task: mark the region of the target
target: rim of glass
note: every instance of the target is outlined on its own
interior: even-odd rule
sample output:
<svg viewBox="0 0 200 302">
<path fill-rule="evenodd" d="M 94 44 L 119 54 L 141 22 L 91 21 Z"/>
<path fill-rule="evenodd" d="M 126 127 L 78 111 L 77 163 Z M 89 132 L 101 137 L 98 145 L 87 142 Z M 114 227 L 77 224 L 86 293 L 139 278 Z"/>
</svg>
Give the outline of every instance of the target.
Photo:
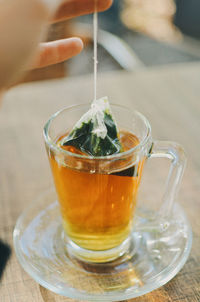
<svg viewBox="0 0 200 302">
<path fill-rule="evenodd" d="M 122 105 L 114 104 L 111 103 L 111 108 L 112 110 L 112 106 L 125 109 L 132 110 L 130 111 L 140 117 L 141 121 L 142 120 L 146 127 L 146 131 L 144 136 L 138 145 L 124 152 L 110 155 L 106 156 L 100 156 L 96 157 L 89 155 L 82 155 L 73 153 L 69 151 L 65 150 L 60 147 L 53 141 L 49 135 L 49 129 L 52 123 L 56 117 L 60 114 L 65 111 L 69 111 L 73 109 L 79 108 L 90 105 L 90 103 L 83 103 L 81 104 L 77 104 L 67 107 L 65 107 L 56 112 L 49 118 L 44 127 L 43 132 L 44 138 L 49 147 L 55 151 L 58 151 L 64 154 L 72 157 L 90 160 L 94 160 L 96 159 L 101 160 L 105 160 L 115 158 L 119 158 L 128 155 L 133 152 L 134 152 L 144 146 L 148 141 L 150 137 L 151 133 L 151 127 L 149 122 L 145 116 L 138 111 L 134 110 Z"/>
</svg>

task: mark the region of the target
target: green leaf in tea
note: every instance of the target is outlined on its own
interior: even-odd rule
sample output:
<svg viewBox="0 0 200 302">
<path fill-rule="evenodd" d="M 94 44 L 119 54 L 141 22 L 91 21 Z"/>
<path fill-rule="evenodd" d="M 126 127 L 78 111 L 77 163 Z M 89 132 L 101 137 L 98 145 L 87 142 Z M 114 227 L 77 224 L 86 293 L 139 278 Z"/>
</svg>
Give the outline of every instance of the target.
<svg viewBox="0 0 200 302">
<path fill-rule="evenodd" d="M 122 152 L 122 146 L 118 138 L 117 127 L 112 115 L 108 100 L 106 97 L 100 99 L 93 102 L 88 112 L 86 112 L 76 124 L 68 136 L 64 138 L 61 143 L 64 146 L 72 146 L 82 151 L 83 152 L 93 156 L 106 156 Z"/>
</svg>

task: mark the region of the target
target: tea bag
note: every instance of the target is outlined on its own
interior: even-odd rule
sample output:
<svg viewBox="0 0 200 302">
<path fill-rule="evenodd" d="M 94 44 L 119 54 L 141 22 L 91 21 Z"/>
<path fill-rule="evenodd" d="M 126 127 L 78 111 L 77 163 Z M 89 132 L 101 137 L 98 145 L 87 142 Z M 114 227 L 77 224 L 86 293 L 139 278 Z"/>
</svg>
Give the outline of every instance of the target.
<svg viewBox="0 0 200 302">
<path fill-rule="evenodd" d="M 122 152 L 122 146 L 119 140 L 118 136 L 117 127 L 111 112 L 111 111 L 107 96 L 92 102 L 91 107 L 88 112 L 86 112 L 76 124 L 68 136 L 63 138 L 61 144 L 64 146 L 72 146 L 81 151 L 92 156 L 106 156 Z"/>
</svg>

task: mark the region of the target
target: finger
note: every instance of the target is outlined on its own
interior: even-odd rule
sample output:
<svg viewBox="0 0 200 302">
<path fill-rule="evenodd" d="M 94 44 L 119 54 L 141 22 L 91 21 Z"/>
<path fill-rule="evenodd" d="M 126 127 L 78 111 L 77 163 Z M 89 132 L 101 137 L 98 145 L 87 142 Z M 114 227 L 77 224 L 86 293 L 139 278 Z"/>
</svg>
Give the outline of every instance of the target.
<svg viewBox="0 0 200 302">
<path fill-rule="evenodd" d="M 80 53 L 83 48 L 83 43 L 81 39 L 77 38 L 71 38 L 67 39 L 64 39 L 51 42 L 43 43 L 42 42 L 39 48 L 39 53 L 37 57 L 36 61 L 33 65 L 33 68 L 39 68 L 54 64 L 59 63 L 68 59 Z"/>
<path fill-rule="evenodd" d="M 58 11 L 57 12 L 55 17 L 53 21 L 55 22 L 64 20 L 78 16 L 93 13 L 95 9 L 95 1 L 96 1 L 96 8 L 98 12 L 103 11 L 107 9 L 111 6 L 112 2 L 112 0 L 68 0 L 66 3 L 62 4 Z"/>
</svg>

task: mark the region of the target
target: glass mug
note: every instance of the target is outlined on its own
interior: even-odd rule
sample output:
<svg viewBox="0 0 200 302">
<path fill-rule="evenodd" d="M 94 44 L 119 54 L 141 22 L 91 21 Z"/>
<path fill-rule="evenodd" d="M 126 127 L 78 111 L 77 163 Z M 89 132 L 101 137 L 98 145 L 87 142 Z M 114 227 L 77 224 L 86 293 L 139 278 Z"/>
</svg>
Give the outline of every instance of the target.
<svg viewBox="0 0 200 302">
<path fill-rule="evenodd" d="M 131 233 L 138 228 L 134 224 L 134 217 L 137 201 L 137 195 L 144 164 L 147 159 L 153 157 L 164 157 L 171 160 L 171 165 L 161 207 L 154 220 L 139 227 L 139 229 L 163 228 L 172 210 L 174 200 L 178 191 L 186 161 L 185 155 L 181 146 L 176 143 L 152 140 L 151 128 L 147 119 L 140 113 L 119 105 L 110 105 L 117 123 L 121 139 L 126 150 L 121 153 L 103 157 L 93 157 L 75 153 L 70 148 L 66 150 L 59 146 L 59 140 L 70 131 L 83 114 L 89 109 L 90 104 L 82 104 L 63 109 L 56 113 L 49 119 L 44 128 L 44 135 L 46 147 L 51 167 L 63 222 L 64 234 L 63 238 L 68 251 L 80 259 L 90 262 L 98 263 L 111 261 L 125 254 L 131 245 Z"/>
</svg>

